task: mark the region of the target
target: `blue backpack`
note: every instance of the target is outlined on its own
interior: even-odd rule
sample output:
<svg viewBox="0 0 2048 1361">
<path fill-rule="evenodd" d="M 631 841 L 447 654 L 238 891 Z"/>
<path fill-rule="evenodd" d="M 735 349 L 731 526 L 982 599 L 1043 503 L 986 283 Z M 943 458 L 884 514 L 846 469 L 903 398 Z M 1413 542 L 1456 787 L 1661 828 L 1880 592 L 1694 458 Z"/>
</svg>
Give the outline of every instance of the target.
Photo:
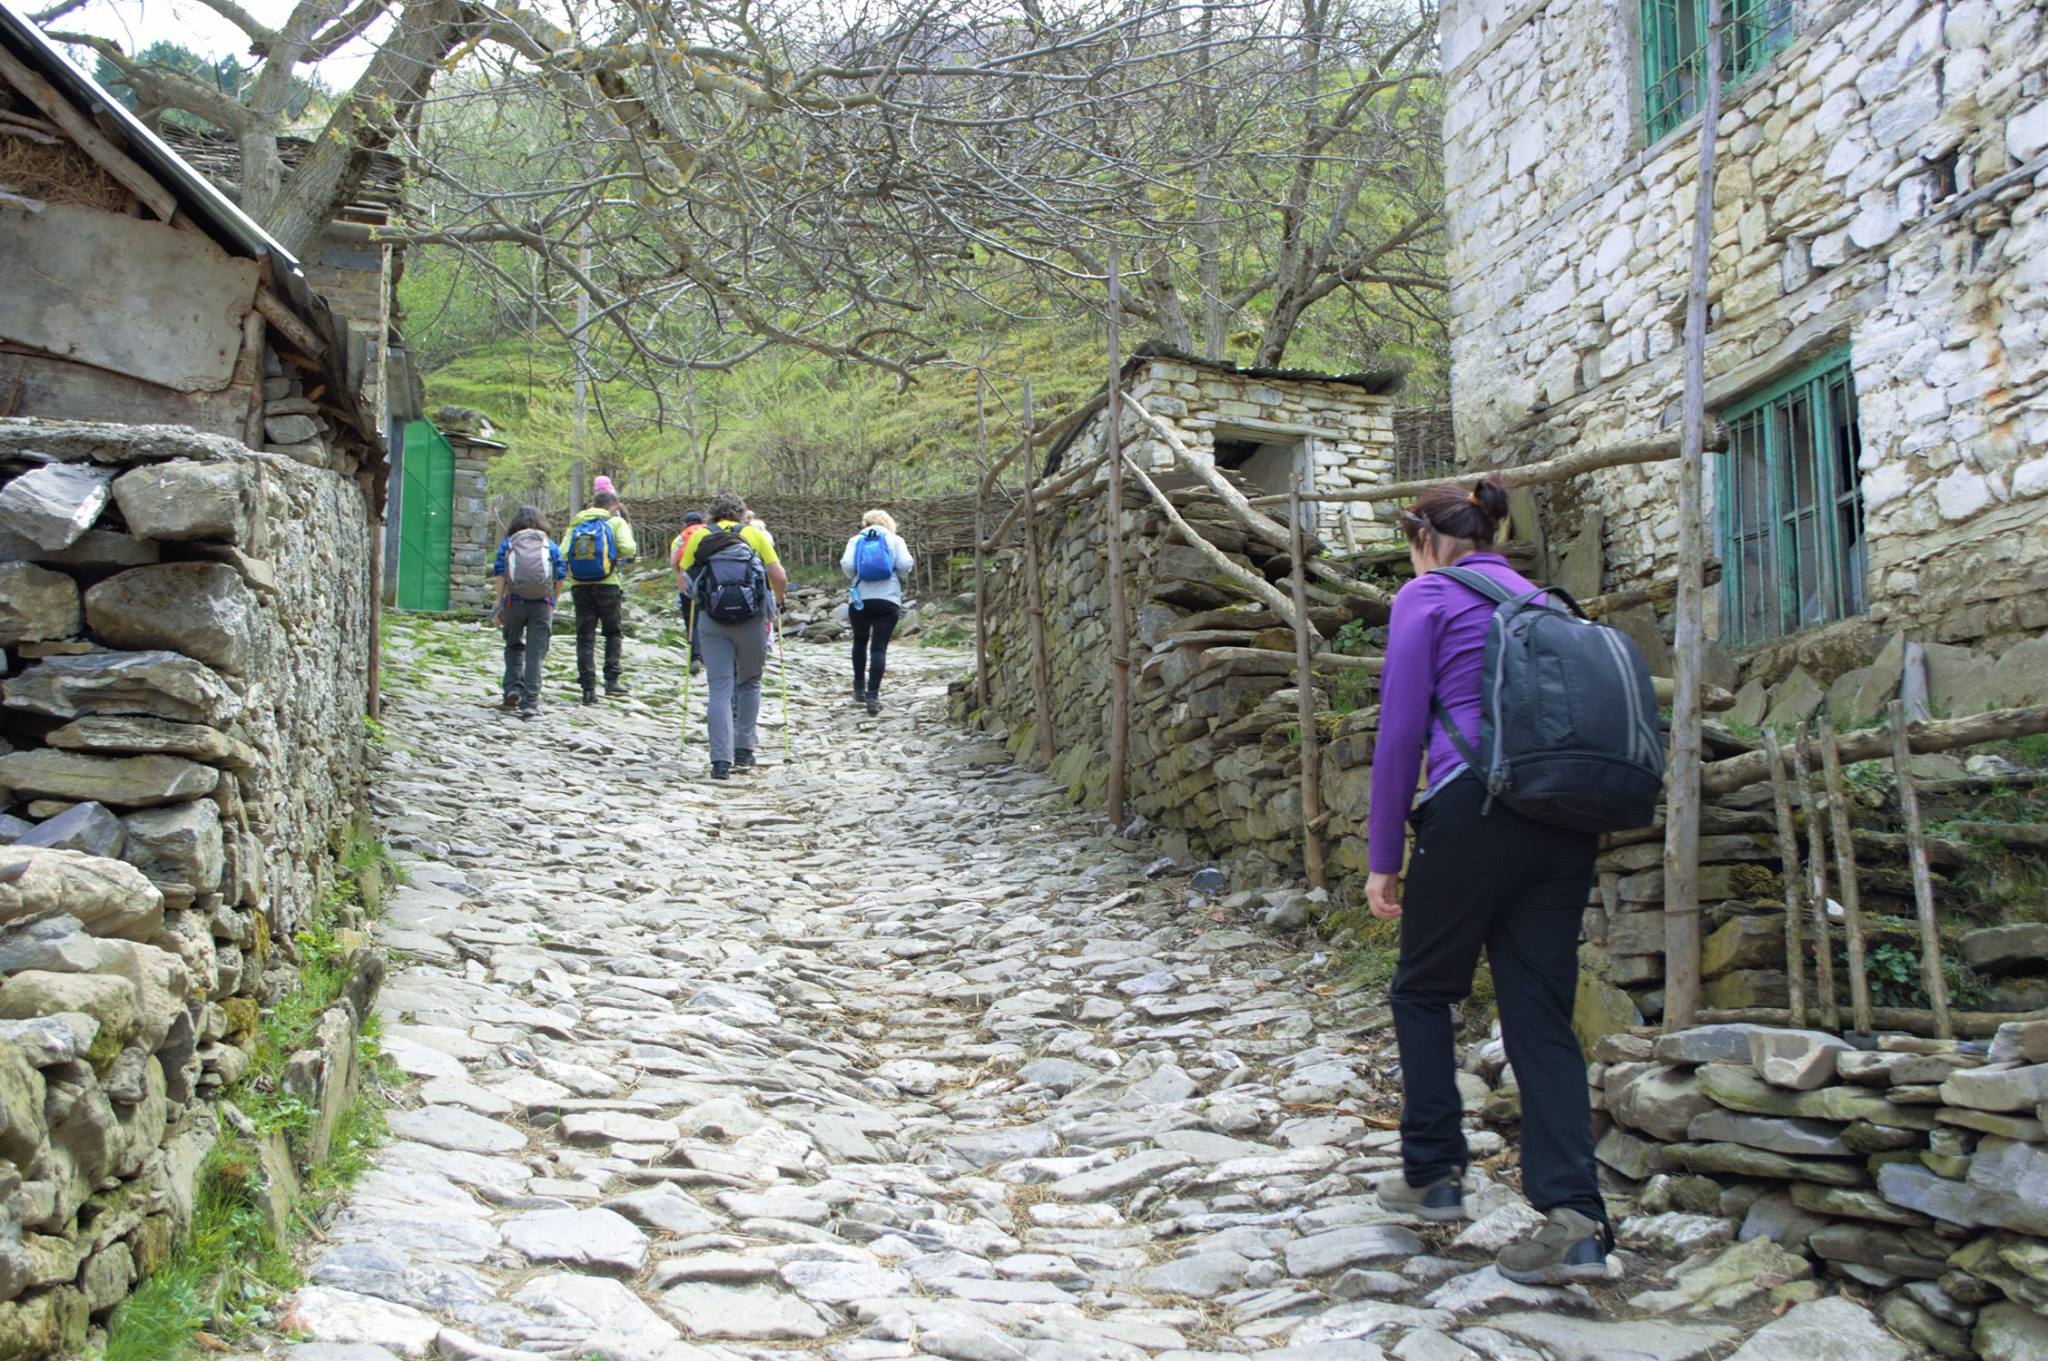
<svg viewBox="0 0 2048 1361">
<path fill-rule="evenodd" d="M 617 541 L 609 518 L 594 518 L 577 523 L 571 530 L 567 560 L 568 575 L 577 582 L 597 583 L 612 575 L 617 565 Z"/>
<path fill-rule="evenodd" d="M 893 555 L 886 536 L 879 527 L 870 527 L 862 532 L 856 543 L 854 558 L 855 579 L 866 582 L 885 581 L 895 574 Z"/>
</svg>

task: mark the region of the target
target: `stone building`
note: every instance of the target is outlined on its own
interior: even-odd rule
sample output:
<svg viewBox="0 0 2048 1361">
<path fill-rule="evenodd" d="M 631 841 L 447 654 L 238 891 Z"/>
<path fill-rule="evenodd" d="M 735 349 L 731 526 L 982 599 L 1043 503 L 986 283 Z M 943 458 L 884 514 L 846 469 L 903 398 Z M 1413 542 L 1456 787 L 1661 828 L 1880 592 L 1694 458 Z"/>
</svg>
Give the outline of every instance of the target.
<svg viewBox="0 0 2048 1361">
<path fill-rule="evenodd" d="M 1707 403 L 1733 436 L 1707 470 L 1721 585 L 1709 595 L 1709 634 L 1759 674 L 1806 664 L 1822 683 L 1896 632 L 1922 642 L 1979 646 L 1981 663 L 2048 628 L 2048 112 L 2048 13 L 2032 0 L 1732 0 L 1713 237 Z M 1676 433 L 1698 140 L 1697 85 L 1704 7 L 1680 0 L 1614 6 L 1595 0 L 1447 0 L 1442 12 L 1454 412 L 1465 467 L 1532 461 L 1564 450 Z M 1583 537 L 1603 549 L 1606 589 L 1642 585 L 1673 563 L 1675 465 L 1663 462 L 1597 473 L 1549 495 L 1552 540 Z"/>
<path fill-rule="evenodd" d="M 1398 369 L 1334 375 L 1295 370 L 1244 369 L 1224 362 L 1201 360 L 1153 343 L 1141 347 L 1124 366 L 1127 399 L 1171 425 L 1191 452 L 1232 473 L 1257 494 L 1286 494 L 1292 474 L 1301 472 L 1305 491 L 1347 489 L 1393 481 L 1395 461 L 1393 394 L 1401 383 Z M 1392 522 L 1376 517 L 1372 503 L 1330 503 L 1319 508 L 1316 528 L 1330 545 L 1352 549 L 1392 539 Z M 1123 446 L 1143 465 L 1164 475 L 1163 485 L 1176 485 L 1187 475 L 1174 473 L 1175 458 L 1167 443 L 1137 416 L 1126 414 Z M 1073 447 L 1092 453 L 1101 446 L 1103 421 L 1099 414 L 1080 423 L 1052 451 L 1049 462 L 1056 465 Z"/>
<path fill-rule="evenodd" d="M 193 1211 L 196 1181 L 217 1130 L 212 1100 L 248 1072 L 261 1017 L 298 979 L 291 942 L 336 884 L 335 849 L 365 816 L 376 631 L 375 544 L 386 474 L 381 422 L 350 375 L 353 329 L 311 289 L 297 260 L 58 53 L 26 18 L 0 3 L 0 524 L 0 1164 L 0 1350 L 11 1356 L 72 1355 L 140 1277 L 168 1261 Z M 340 1007 L 332 1050 L 302 1051 L 324 1121 L 360 1012 Z"/>
</svg>

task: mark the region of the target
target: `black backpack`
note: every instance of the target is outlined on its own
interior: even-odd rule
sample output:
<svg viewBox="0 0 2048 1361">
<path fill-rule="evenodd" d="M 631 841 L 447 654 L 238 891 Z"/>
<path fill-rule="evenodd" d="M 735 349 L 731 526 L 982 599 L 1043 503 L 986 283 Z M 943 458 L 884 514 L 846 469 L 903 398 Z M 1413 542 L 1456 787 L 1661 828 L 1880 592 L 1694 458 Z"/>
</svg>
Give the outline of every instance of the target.
<svg viewBox="0 0 2048 1361">
<path fill-rule="evenodd" d="M 1439 699 L 1432 702 L 1434 716 L 1493 798 L 1535 821 L 1586 832 L 1618 831 L 1652 825 L 1662 792 L 1664 746 L 1659 711 L 1647 665 L 1632 640 L 1617 630 L 1589 621 L 1568 594 L 1553 587 L 1518 596 L 1478 571 L 1448 566 L 1434 570 L 1496 603 L 1486 638 L 1482 677 L 1482 725 L 1476 754 Z"/>
<path fill-rule="evenodd" d="M 720 528 L 709 531 L 697 542 L 692 573 L 694 597 L 701 613 L 720 623 L 736 624 L 763 617 L 770 593 L 764 563 L 752 547 L 735 530 Z"/>
</svg>

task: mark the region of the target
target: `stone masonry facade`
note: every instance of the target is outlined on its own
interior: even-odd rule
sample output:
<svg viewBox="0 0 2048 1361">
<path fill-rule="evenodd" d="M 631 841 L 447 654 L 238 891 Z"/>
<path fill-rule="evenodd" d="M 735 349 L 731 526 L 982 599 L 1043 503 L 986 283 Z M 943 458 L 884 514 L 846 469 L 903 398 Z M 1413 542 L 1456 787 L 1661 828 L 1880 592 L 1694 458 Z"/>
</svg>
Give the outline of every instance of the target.
<svg viewBox="0 0 2048 1361">
<path fill-rule="evenodd" d="M 1863 638 L 1894 632 L 1997 650 L 2048 628 L 2048 11 L 2035 0 L 1791 0 L 1791 41 L 1726 93 L 1719 130 L 1707 364 L 1709 411 L 1724 411 L 1825 355 L 1847 348 L 1854 381 L 1868 563 Z M 1589 0 L 1450 0 L 1442 10 L 1454 404 L 1460 461 L 1469 467 L 1529 461 L 1572 449 L 1676 433 L 1699 126 L 1697 113 L 1647 146 L 1637 6 Z M 1666 462 L 1598 472 L 1549 496 L 1553 536 L 1571 536 L 1599 512 L 1608 590 L 1643 584 L 1674 562 L 1675 465 Z M 1710 592 L 1709 636 L 1722 636 L 1716 592 Z"/>
<path fill-rule="evenodd" d="M 138 1278 L 166 1261 L 191 1218 L 196 1175 L 216 1135 L 211 1101 L 248 1071 L 262 1013 L 297 981 L 293 941 L 333 883 L 337 840 L 365 814 L 372 509 L 351 462 L 319 421 L 283 454 L 176 427 L 0 419 L 0 535 L 0 866 L 0 1103 L 0 1355 L 72 1354 Z M 308 1085 L 308 1101 L 328 1107 L 324 1076 Z M 336 1046 L 353 1039 L 353 1017 L 334 1026 Z"/>
</svg>

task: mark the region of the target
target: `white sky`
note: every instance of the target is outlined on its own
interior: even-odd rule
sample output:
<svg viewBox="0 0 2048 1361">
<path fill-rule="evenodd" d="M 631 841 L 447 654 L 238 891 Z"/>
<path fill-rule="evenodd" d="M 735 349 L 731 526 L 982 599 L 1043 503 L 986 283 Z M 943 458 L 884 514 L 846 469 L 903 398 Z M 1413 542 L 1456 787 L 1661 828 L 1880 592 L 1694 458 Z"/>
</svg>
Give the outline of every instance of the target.
<svg viewBox="0 0 2048 1361">
<path fill-rule="evenodd" d="M 247 37 L 237 27 L 197 0 L 95 0 L 62 18 L 50 27 L 59 31 L 83 32 L 115 40 L 131 53 L 160 40 L 179 43 L 210 58 L 233 55 L 246 66 L 250 61 Z M 346 89 L 359 77 L 375 46 L 368 38 L 360 38 L 316 69 L 331 89 Z M 280 25 L 292 9 L 292 0 L 243 0 L 243 6 L 260 24 Z M 87 48 L 66 48 L 88 73 L 96 60 Z M 381 25 L 371 28 L 372 36 L 383 31 Z M 43 7 L 37 0 L 30 0 L 30 8 Z"/>
</svg>

